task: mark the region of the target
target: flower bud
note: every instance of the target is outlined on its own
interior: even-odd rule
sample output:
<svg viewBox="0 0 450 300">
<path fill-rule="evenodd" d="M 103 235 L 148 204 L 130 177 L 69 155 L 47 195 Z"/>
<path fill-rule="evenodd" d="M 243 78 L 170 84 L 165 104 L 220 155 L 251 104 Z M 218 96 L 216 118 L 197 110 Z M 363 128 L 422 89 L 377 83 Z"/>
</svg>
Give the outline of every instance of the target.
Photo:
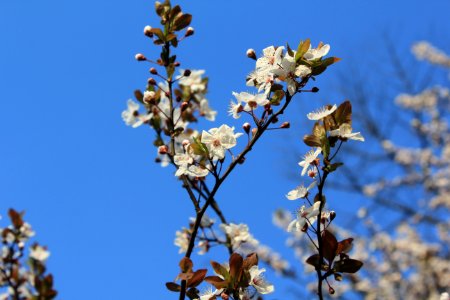
<svg viewBox="0 0 450 300">
<path fill-rule="evenodd" d="M 178 62 L 174 62 L 173 66 L 174 64 L 174 67 L 178 67 L 182 64 L 181 63 L 177 61 Z"/>
<path fill-rule="evenodd" d="M 329 292 L 332 296 L 335 292 L 335 291 L 330 285 L 329 290 Z"/>
<path fill-rule="evenodd" d="M 275 117 L 272 119 L 272 123 L 276 123 L 280 120 L 276 117 Z"/>
<path fill-rule="evenodd" d="M 255 50 L 253 49 L 248 49 L 246 53 L 247 57 L 248 57 L 255 60 L 257 59 L 256 56 Z"/>
<path fill-rule="evenodd" d="M 316 93 L 320 90 L 319 89 L 318 87 L 313 87 L 311 90 L 311 92 Z"/>
<path fill-rule="evenodd" d="M 192 36 L 194 33 L 194 28 L 192 27 L 188 27 L 185 34 L 185 37 Z"/>
<path fill-rule="evenodd" d="M 284 129 L 285 128 L 290 128 L 290 123 L 288 122 L 283 122 L 280 126 L 280 128 Z"/>
<path fill-rule="evenodd" d="M 147 82 L 149 85 L 155 86 L 157 84 L 155 79 L 153 78 L 149 78 Z"/>
<path fill-rule="evenodd" d="M 181 111 L 185 111 L 189 106 L 189 103 L 187 102 L 182 102 L 181 105 Z"/>
<path fill-rule="evenodd" d="M 146 59 L 146 58 L 143 54 L 139 53 L 135 55 L 135 59 L 138 61 L 145 61 Z"/>
<path fill-rule="evenodd" d="M 151 38 L 153 37 L 153 33 L 151 31 L 152 27 L 147 25 L 147 26 L 144 27 L 144 34 L 149 37 Z"/>
<path fill-rule="evenodd" d="M 189 145 L 190 143 L 191 142 L 187 139 L 184 139 L 182 142 L 183 147 L 185 147 Z"/>
<path fill-rule="evenodd" d="M 151 68 L 150 68 L 149 72 L 154 75 L 157 75 L 158 74 L 157 70 L 153 67 Z"/>
<path fill-rule="evenodd" d="M 306 224 L 302 227 L 301 231 L 303 232 L 307 232 L 309 224 L 308 226 L 308 223 L 304 223 Z"/>
<path fill-rule="evenodd" d="M 185 70 L 184 71 L 183 76 L 188 77 L 190 76 L 191 72 L 191 70 L 187 69 Z"/>
<path fill-rule="evenodd" d="M 162 155 L 167 154 L 168 152 L 168 147 L 165 145 L 163 145 L 158 148 L 158 153 Z"/>
<path fill-rule="evenodd" d="M 223 293 L 219 296 L 221 296 L 222 300 L 229 300 L 229 295 L 228 295 L 224 293 Z"/>
<path fill-rule="evenodd" d="M 334 220 L 336 216 L 336 212 L 335 211 L 331 211 L 330 214 L 330 222 Z"/>
<path fill-rule="evenodd" d="M 252 136 L 256 135 L 256 134 L 258 130 L 257 128 L 253 128 L 252 131 Z"/>
<path fill-rule="evenodd" d="M 243 164 L 245 161 L 246 160 L 245 157 L 241 157 L 238 161 L 239 164 Z"/>
<path fill-rule="evenodd" d="M 251 127 L 251 125 L 247 122 L 245 123 L 244 123 L 242 127 L 247 134 L 249 134 Z"/>
<path fill-rule="evenodd" d="M 145 103 L 150 104 L 155 98 L 155 92 L 153 91 L 145 91 L 143 97 L 144 104 Z"/>
</svg>

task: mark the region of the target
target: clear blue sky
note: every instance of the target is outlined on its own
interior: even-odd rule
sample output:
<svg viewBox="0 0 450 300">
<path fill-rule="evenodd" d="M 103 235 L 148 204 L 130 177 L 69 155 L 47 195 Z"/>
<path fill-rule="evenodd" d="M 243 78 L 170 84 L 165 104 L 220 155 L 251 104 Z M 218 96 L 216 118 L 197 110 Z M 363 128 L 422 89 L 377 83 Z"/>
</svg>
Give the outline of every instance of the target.
<svg viewBox="0 0 450 300">
<path fill-rule="evenodd" d="M 150 56 L 159 54 L 142 32 L 144 25 L 156 25 L 152 1 L 132 1 L 0 0 L 0 94 L 2 113 L 0 128 L 2 143 L 0 150 L 0 211 L 4 216 L 9 207 L 27 211 L 26 218 L 34 227 L 39 241 L 50 248 L 49 270 L 54 273 L 61 300 L 87 299 L 104 300 L 127 299 L 173 299 L 162 284 L 177 275 L 178 250 L 173 244 L 175 231 L 185 225 L 192 208 L 171 170 L 161 168 L 153 162 L 155 151 L 151 144 L 152 133 L 144 128 L 132 129 L 123 124 L 120 115 L 135 88 L 144 88 L 148 72 L 147 66 L 134 61 L 134 53 L 142 52 Z M 343 58 L 342 62 L 318 79 L 317 85 L 324 91 L 306 99 L 316 106 L 344 99 L 323 99 L 334 91 L 324 89 L 338 72 L 346 72 L 347 62 L 368 57 L 383 45 L 382 32 L 388 32 L 404 46 L 416 40 L 427 39 L 447 50 L 450 2 L 433 0 L 427 1 L 331 1 L 263 1 L 190 1 L 185 0 L 177 2 L 194 16 L 195 36 L 179 49 L 179 59 L 185 67 L 205 69 L 211 81 L 208 99 L 220 113 L 216 125 L 225 122 L 240 127 L 240 123 L 226 116 L 225 111 L 233 91 L 246 91 L 244 79 L 254 64 L 245 57 L 245 49 L 252 47 L 259 53 L 268 45 L 289 43 L 296 45 L 300 39 L 310 37 L 314 43 L 323 41 L 331 44 L 331 54 Z M 280 153 L 287 134 L 273 134 L 273 138 L 266 138 L 223 187 L 218 197 L 228 218 L 235 222 L 247 222 L 258 239 L 292 258 L 284 246 L 285 235 L 271 224 L 271 212 L 280 205 L 293 210 L 292 203 L 285 201 L 284 194 L 297 183 L 286 179 L 283 169 L 299 167 L 285 165 Z M 298 125 L 304 116 L 295 109 L 285 117 Z M 284 286 L 280 285 L 277 293 L 266 299 L 286 299 Z M 209 258 L 195 257 L 199 265 L 206 264 Z M 307 129 L 301 129 L 293 136 L 302 137 Z M 214 124 L 201 124 L 210 128 Z"/>
</svg>

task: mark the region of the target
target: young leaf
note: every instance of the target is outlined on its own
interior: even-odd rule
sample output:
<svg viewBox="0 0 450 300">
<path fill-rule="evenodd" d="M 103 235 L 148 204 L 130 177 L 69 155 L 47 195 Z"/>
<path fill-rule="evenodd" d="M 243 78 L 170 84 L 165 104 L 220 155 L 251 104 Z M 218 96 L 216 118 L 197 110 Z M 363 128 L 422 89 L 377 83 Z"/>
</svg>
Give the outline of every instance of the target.
<svg viewBox="0 0 450 300">
<path fill-rule="evenodd" d="M 336 238 L 335 237 L 330 231 L 326 230 L 325 230 L 322 235 L 323 245 L 323 254 L 327 261 L 328 261 L 330 265 L 336 256 L 336 251 L 338 247 L 338 243 Z"/>
<path fill-rule="evenodd" d="M 222 276 L 223 278 L 228 279 L 230 275 L 229 274 L 228 270 L 220 264 L 214 261 L 211 261 L 210 263 L 213 268 L 215 272 L 216 273 Z"/>
<path fill-rule="evenodd" d="M 304 143 L 309 146 L 312 147 L 320 147 L 322 146 L 321 139 L 318 137 L 314 135 L 305 135 L 303 139 Z"/>
<path fill-rule="evenodd" d="M 184 257 L 180 260 L 179 264 L 180 268 L 182 272 L 182 273 L 186 273 L 192 271 L 193 264 L 190 258 L 186 257 Z"/>
<path fill-rule="evenodd" d="M 243 259 L 241 255 L 237 253 L 233 253 L 230 258 L 229 260 L 230 270 L 230 277 L 233 284 L 237 282 L 239 282 L 242 272 L 243 263 Z"/>
<path fill-rule="evenodd" d="M 172 282 L 167 282 L 166 285 L 167 289 L 174 292 L 179 292 L 181 290 L 181 286 L 176 283 Z"/>
<path fill-rule="evenodd" d="M 309 38 L 304 41 L 301 41 L 298 46 L 296 55 L 295 56 L 295 60 L 298 61 L 302 58 L 305 53 L 309 50 L 310 46 L 310 40 Z"/>
<path fill-rule="evenodd" d="M 320 266 L 320 258 L 319 254 L 315 254 L 313 255 L 312 255 L 308 258 L 306 259 L 306 263 L 311 265 L 315 267 L 316 268 Z"/>
<path fill-rule="evenodd" d="M 193 275 L 187 282 L 187 287 L 195 287 L 199 285 L 204 279 L 207 272 L 207 269 L 202 269 L 195 271 Z"/>
<path fill-rule="evenodd" d="M 363 263 L 361 261 L 353 259 L 344 259 L 346 260 L 342 260 L 335 262 L 334 269 L 335 267 L 336 272 L 347 273 L 356 273 L 363 265 Z"/>
<path fill-rule="evenodd" d="M 204 280 L 205 281 L 212 285 L 217 289 L 220 289 L 225 288 L 228 286 L 228 282 L 217 276 L 207 276 L 209 277 L 205 277 Z"/>
<path fill-rule="evenodd" d="M 188 14 L 180 14 L 182 15 L 178 15 L 173 24 L 173 30 L 178 31 L 179 31 L 189 26 L 192 20 L 192 15 Z"/>
<path fill-rule="evenodd" d="M 348 100 L 339 105 L 339 106 L 334 113 L 334 117 L 336 122 L 338 126 L 345 123 L 351 125 L 352 111 L 352 107 L 350 101 L 349 102 Z"/>
<path fill-rule="evenodd" d="M 347 253 L 350 251 L 353 246 L 352 241 L 353 243 L 353 238 L 348 238 L 343 240 L 338 243 L 338 247 L 336 251 L 336 254 Z"/>
</svg>

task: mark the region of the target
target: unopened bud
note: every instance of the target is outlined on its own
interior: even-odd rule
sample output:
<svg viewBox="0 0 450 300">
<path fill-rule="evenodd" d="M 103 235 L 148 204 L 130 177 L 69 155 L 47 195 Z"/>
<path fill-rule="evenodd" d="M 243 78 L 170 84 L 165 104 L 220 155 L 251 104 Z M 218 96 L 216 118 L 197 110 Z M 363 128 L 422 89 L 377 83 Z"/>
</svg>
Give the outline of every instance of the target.
<svg viewBox="0 0 450 300">
<path fill-rule="evenodd" d="M 158 148 L 158 153 L 162 155 L 167 154 L 168 152 L 168 147 L 165 145 L 163 145 Z"/>
<path fill-rule="evenodd" d="M 255 50 L 253 49 L 248 49 L 246 53 L 247 57 L 248 57 L 255 60 L 257 59 L 256 56 Z"/>
<path fill-rule="evenodd" d="M 332 296 L 335 292 L 335 291 L 330 285 L 329 290 L 329 292 Z"/>
<path fill-rule="evenodd" d="M 185 36 L 186 37 L 190 36 L 194 34 L 194 28 L 192 27 L 188 27 L 186 31 Z"/>
<path fill-rule="evenodd" d="M 272 123 L 276 123 L 280 120 L 276 117 L 275 117 L 272 119 Z"/>
<path fill-rule="evenodd" d="M 151 68 L 150 68 L 149 72 L 154 75 L 157 75 L 158 74 L 157 70 L 153 67 Z"/>
<path fill-rule="evenodd" d="M 309 170 L 308 172 L 308 176 L 311 178 L 315 178 L 317 174 L 316 175 L 316 171 L 312 170 Z"/>
<path fill-rule="evenodd" d="M 334 220 L 336 216 L 336 212 L 335 211 L 331 211 L 330 214 L 330 222 Z"/>
<path fill-rule="evenodd" d="M 318 87 L 313 87 L 311 90 L 311 92 L 316 93 L 320 90 L 319 89 Z"/>
<path fill-rule="evenodd" d="M 183 71 L 185 72 L 182 74 L 186 77 L 189 77 L 191 73 L 191 70 L 187 69 Z"/>
<path fill-rule="evenodd" d="M 178 67 L 182 64 L 181 63 L 177 61 L 176 63 L 175 61 L 173 65 L 176 67 Z"/>
<path fill-rule="evenodd" d="M 151 38 L 153 37 L 153 33 L 151 32 L 152 28 L 152 27 L 148 25 L 144 27 L 144 34 L 149 37 Z"/>
<path fill-rule="evenodd" d="M 252 131 L 252 136 L 256 135 L 256 134 L 258 130 L 257 128 L 253 128 Z"/>
<path fill-rule="evenodd" d="M 149 78 L 147 82 L 149 85 L 155 86 L 157 84 L 155 79 L 153 78 Z"/>
<path fill-rule="evenodd" d="M 189 103 L 188 102 L 185 102 L 181 103 L 181 111 L 183 111 L 187 109 L 189 105 Z"/>
<path fill-rule="evenodd" d="M 139 53 L 135 55 L 135 59 L 138 61 L 145 61 L 146 59 L 146 58 L 143 54 Z"/>
<path fill-rule="evenodd" d="M 241 157 L 238 161 L 239 164 L 243 164 L 245 161 L 246 160 L 245 157 Z"/>
<path fill-rule="evenodd" d="M 247 134 L 249 134 L 251 127 L 251 125 L 247 122 L 245 123 L 244 123 L 242 127 Z"/>
<path fill-rule="evenodd" d="M 308 225 L 306 222 L 305 224 L 302 228 L 301 230 L 302 232 L 306 232 L 308 229 Z"/>
<path fill-rule="evenodd" d="M 155 98 L 155 92 L 153 91 L 145 91 L 143 97 L 144 104 L 145 103 L 150 104 Z"/>
<path fill-rule="evenodd" d="M 284 129 L 285 128 L 290 128 L 290 123 L 288 122 L 283 122 L 280 127 L 280 128 Z"/>
<path fill-rule="evenodd" d="M 185 147 L 189 145 L 190 143 L 190 141 L 186 139 L 185 138 L 182 142 L 183 147 Z"/>
</svg>

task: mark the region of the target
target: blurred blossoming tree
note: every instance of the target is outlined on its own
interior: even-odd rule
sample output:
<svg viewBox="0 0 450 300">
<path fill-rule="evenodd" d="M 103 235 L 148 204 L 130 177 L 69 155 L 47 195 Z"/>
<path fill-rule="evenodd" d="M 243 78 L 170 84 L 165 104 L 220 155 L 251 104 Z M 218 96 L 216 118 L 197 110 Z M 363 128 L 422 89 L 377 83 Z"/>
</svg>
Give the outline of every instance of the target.
<svg viewBox="0 0 450 300">
<path fill-rule="evenodd" d="M 340 285 L 336 295 L 356 294 L 365 299 L 449 299 L 448 290 L 450 279 L 450 240 L 449 236 L 450 180 L 450 91 L 448 87 L 450 64 L 450 56 L 425 41 L 415 43 L 411 50 L 418 64 L 405 64 L 405 57 L 399 55 L 398 50 L 388 41 L 389 56 L 392 69 L 385 70 L 388 75 L 378 74 L 382 81 L 362 75 L 364 71 L 352 72 L 352 78 L 343 77 L 342 92 L 351 97 L 363 113 L 355 114 L 356 123 L 365 129 L 365 136 L 372 141 L 370 147 L 349 146 L 345 151 L 351 159 L 343 166 L 340 180 L 330 181 L 330 186 L 354 198 L 358 195 L 363 203 L 356 216 L 350 216 L 336 233 L 355 237 L 354 256 L 364 261 L 367 267 L 352 277 L 349 283 Z M 307 244 L 300 234 L 289 237 L 288 243 L 302 260 L 307 254 Z M 274 214 L 274 222 L 283 228 L 292 220 L 291 215 L 283 209 Z"/>
</svg>

